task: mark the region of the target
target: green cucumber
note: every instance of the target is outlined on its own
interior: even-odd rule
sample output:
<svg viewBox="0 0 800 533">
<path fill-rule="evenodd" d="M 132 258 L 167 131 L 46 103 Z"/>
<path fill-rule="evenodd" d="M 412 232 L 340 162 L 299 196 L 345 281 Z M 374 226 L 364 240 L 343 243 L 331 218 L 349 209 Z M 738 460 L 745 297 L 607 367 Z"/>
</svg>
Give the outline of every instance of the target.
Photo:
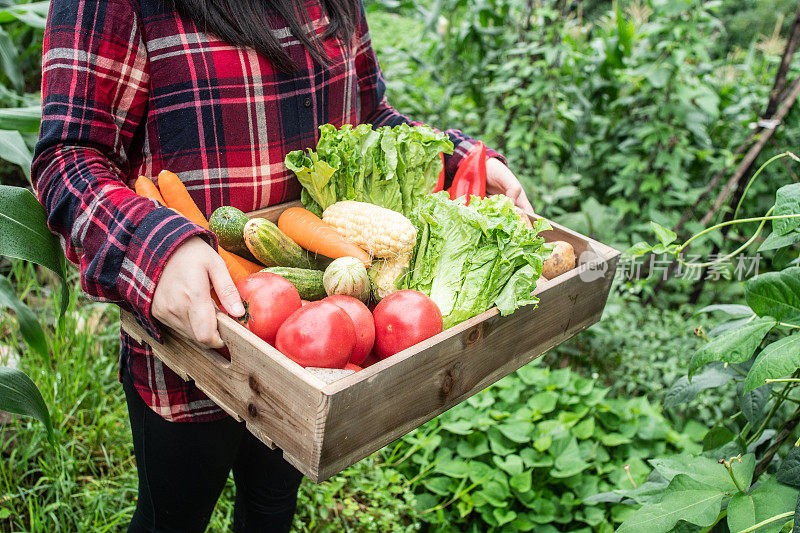
<svg viewBox="0 0 800 533">
<path fill-rule="evenodd" d="M 323 272 L 318 270 L 288 267 L 269 267 L 262 270 L 262 272 L 270 272 L 281 276 L 288 280 L 298 289 L 301 299 L 312 301 L 321 299 L 327 296 L 323 283 Z"/>
<path fill-rule="evenodd" d="M 244 240 L 244 227 L 249 220 L 246 214 L 237 208 L 230 206 L 222 206 L 214 211 L 209 220 L 209 224 L 211 231 L 217 235 L 220 246 L 228 251 L 252 261 L 256 259 L 247 247 Z"/>
<path fill-rule="evenodd" d="M 268 267 L 278 266 L 308 269 L 315 269 L 318 265 L 311 255 L 287 236 L 273 223 L 266 219 L 260 218 L 254 218 L 245 224 L 243 232 L 246 246 L 259 261 Z"/>
</svg>

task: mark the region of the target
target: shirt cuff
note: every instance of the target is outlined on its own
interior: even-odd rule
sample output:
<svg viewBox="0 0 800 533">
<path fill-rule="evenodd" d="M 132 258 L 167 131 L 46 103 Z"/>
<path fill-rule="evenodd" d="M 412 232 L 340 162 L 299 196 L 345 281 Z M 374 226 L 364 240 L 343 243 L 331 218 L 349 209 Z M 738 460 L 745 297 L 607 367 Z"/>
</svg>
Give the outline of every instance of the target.
<svg viewBox="0 0 800 533">
<path fill-rule="evenodd" d="M 119 293 L 124 301 L 130 308 L 139 324 L 155 339 L 161 343 L 162 333 L 159 324 L 152 315 L 151 309 L 154 292 L 164 267 L 174 251 L 184 242 L 191 237 L 200 236 L 216 249 L 218 243 L 214 233 L 195 224 L 171 209 L 164 207 L 159 207 L 147 214 L 139 223 L 128 245 L 117 284 Z"/>
</svg>

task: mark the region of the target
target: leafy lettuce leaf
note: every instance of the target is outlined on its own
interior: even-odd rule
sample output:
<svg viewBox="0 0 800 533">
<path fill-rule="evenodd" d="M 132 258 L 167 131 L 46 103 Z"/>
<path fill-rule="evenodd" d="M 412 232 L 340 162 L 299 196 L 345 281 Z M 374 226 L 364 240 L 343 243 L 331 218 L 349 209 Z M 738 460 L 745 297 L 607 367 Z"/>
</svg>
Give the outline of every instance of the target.
<svg viewBox="0 0 800 533">
<path fill-rule="evenodd" d="M 387 126 L 373 130 L 370 125 L 346 125 L 337 129 L 331 124 L 320 126 L 320 136 L 316 151 L 294 151 L 286 155 L 285 164 L 294 172 L 303 187 L 302 201 L 307 208 L 318 213 L 337 201 L 348 199 L 373 203 L 409 215 L 417 205 L 419 197 L 433 191 L 442 167 L 440 153 L 452 153 L 454 147 L 446 134 L 437 132 L 426 126 L 411 126 L 404 124 L 391 128 Z"/>
<path fill-rule="evenodd" d="M 463 198 L 451 201 L 445 192 L 420 197 L 412 218 L 417 227 L 418 241 L 409 271 L 401 282 L 403 287 L 418 290 L 426 294 L 437 303 L 443 315 L 445 328 L 451 327 L 496 305 L 502 315 L 508 315 L 521 306 L 537 303 L 538 299 L 531 294 L 541 274 L 543 262 L 551 251 L 538 232 L 551 228 L 545 220 L 536 221 L 532 230 L 522 222 L 509 199 L 499 195 L 481 199 L 473 196 L 468 207 Z"/>
</svg>

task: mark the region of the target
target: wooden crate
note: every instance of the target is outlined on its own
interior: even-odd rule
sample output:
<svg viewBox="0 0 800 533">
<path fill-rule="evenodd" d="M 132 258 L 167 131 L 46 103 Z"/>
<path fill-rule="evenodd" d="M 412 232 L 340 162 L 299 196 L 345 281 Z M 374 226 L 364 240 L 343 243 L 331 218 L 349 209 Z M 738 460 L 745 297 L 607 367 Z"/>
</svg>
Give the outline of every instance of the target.
<svg viewBox="0 0 800 533">
<path fill-rule="evenodd" d="M 540 282 L 534 293 L 541 299 L 537 308 L 526 306 L 503 318 L 494 308 L 370 367 L 328 384 L 285 356 L 226 315 L 218 313 L 219 331 L 229 350 L 231 361 L 210 350 L 204 348 L 166 327 L 162 344 L 149 337 L 128 313 L 122 312 L 122 327 L 137 341 L 148 344 L 162 361 L 185 379 L 193 379 L 197 386 L 229 414 L 245 422 L 248 429 L 268 445 L 281 448 L 286 459 L 314 482 L 321 482 L 475 394 L 598 321 L 605 305 L 620 252 L 554 223 L 553 230 L 542 233 L 548 241 L 563 240 L 573 244 L 580 266 L 554 279 Z M 281 211 L 297 202 L 249 213 L 275 221 Z"/>
</svg>

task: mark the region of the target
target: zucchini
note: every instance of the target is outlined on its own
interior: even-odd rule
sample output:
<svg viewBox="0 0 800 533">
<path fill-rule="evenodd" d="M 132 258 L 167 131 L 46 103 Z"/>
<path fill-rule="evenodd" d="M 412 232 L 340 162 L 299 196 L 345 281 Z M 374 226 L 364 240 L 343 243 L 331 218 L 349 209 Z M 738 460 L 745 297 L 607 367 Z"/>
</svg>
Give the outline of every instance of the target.
<svg viewBox="0 0 800 533">
<path fill-rule="evenodd" d="M 220 246 L 226 250 L 252 261 L 256 260 L 246 245 L 244 239 L 244 227 L 249 220 L 246 214 L 237 208 L 230 206 L 222 206 L 214 211 L 209 219 L 209 224 L 211 231 L 217 235 Z"/>
<path fill-rule="evenodd" d="M 269 267 L 262 270 L 262 272 L 270 272 L 282 276 L 293 284 L 297 289 L 302 299 L 311 301 L 323 299 L 327 296 L 323 283 L 323 272 L 318 270 L 288 267 Z"/>
<path fill-rule="evenodd" d="M 280 266 L 307 269 L 314 269 L 318 266 L 311 255 L 283 233 L 275 224 L 266 219 L 260 218 L 253 218 L 245 224 L 243 232 L 245 244 L 255 258 L 268 267 Z"/>
</svg>

